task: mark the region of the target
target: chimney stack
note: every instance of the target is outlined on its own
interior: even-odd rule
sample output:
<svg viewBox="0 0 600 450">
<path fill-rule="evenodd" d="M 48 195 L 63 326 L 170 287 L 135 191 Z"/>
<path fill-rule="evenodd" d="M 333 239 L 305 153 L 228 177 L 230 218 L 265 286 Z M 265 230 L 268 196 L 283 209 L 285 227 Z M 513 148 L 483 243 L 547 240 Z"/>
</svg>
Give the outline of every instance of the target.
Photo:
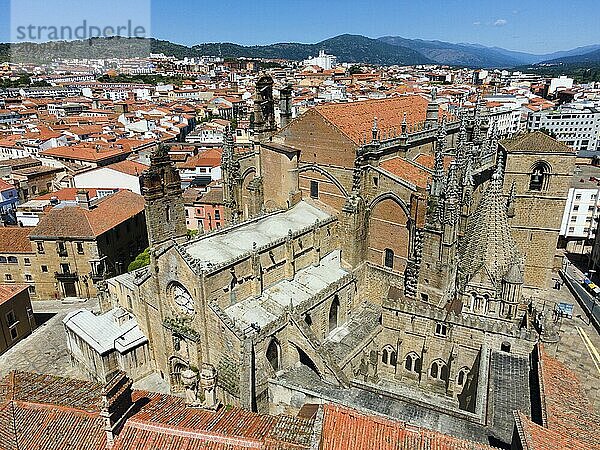
<svg viewBox="0 0 600 450">
<path fill-rule="evenodd" d="M 112 449 L 116 436 L 122 427 L 127 416 L 133 406 L 132 392 L 131 388 L 133 383 L 131 379 L 122 371 L 117 371 L 102 389 L 101 398 L 101 409 L 100 416 L 104 422 L 104 428 L 107 438 L 107 448 Z"/>
<path fill-rule="evenodd" d="M 76 198 L 77 205 L 82 208 L 88 210 L 90 209 L 90 202 L 89 193 L 86 189 L 81 189 L 77 191 Z"/>
</svg>

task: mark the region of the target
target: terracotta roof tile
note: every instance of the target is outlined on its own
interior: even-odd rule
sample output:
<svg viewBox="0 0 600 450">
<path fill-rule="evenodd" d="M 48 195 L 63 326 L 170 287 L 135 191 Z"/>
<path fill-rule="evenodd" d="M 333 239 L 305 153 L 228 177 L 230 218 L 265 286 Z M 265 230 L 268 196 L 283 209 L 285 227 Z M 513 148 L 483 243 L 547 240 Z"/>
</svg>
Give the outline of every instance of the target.
<svg viewBox="0 0 600 450">
<path fill-rule="evenodd" d="M 33 231 L 34 227 L 0 227 L 0 253 L 7 254 L 33 253 L 32 250 L 29 238 L 30 233 Z"/>
<path fill-rule="evenodd" d="M 314 109 L 355 143 L 359 144 L 365 135 L 370 136 L 374 118 L 377 117 L 378 128 L 383 131 L 395 128 L 399 133 L 405 112 L 406 113 L 408 125 L 425 121 L 428 100 L 418 95 L 409 95 L 376 100 L 367 100 L 350 103 L 329 104 L 315 107 Z M 441 115 L 448 114 L 440 110 Z"/>
<path fill-rule="evenodd" d="M 125 221 L 138 214 L 144 210 L 144 200 L 142 196 L 127 190 L 123 190 L 101 199 L 96 206 L 89 210 L 76 206 L 69 206 L 51 209 L 40 221 L 31 234 L 35 237 L 86 238 L 95 238 Z"/>
<path fill-rule="evenodd" d="M 18 294 L 29 288 L 29 285 L 17 284 L 0 284 L 0 305 L 1 305 L 11 299 Z"/>
<path fill-rule="evenodd" d="M 320 450 L 423 450 L 427 449 L 446 450 L 460 450 L 464 449 L 477 450 L 491 450 L 493 447 L 445 435 L 441 433 L 407 425 L 403 423 L 376 416 L 364 414 L 355 410 L 337 405 L 328 404 L 324 405 L 324 415 L 321 445 Z"/>
<path fill-rule="evenodd" d="M 213 148 L 202 152 L 190 158 L 184 163 L 179 166 L 180 168 L 189 169 L 193 169 L 197 167 L 218 167 L 221 163 L 221 159 L 222 149 L 218 148 Z"/>
<path fill-rule="evenodd" d="M 430 181 L 432 174 L 423 168 L 418 166 L 412 162 L 400 157 L 396 157 L 385 161 L 380 164 L 380 168 L 385 170 L 399 178 L 409 182 L 420 188 L 426 188 L 429 181 Z"/>
<path fill-rule="evenodd" d="M 534 131 L 536 132 L 522 133 L 511 138 L 501 141 L 501 145 L 508 151 L 548 152 L 577 153 L 574 149 L 540 131 Z"/>
<path fill-rule="evenodd" d="M 117 171 L 126 174 L 131 175 L 138 176 L 144 171 L 148 169 L 147 165 L 134 161 L 128 160 L 124 160 L 126 161 L 122 161 L 108 165 L 106 167 Z"/>
</svg>

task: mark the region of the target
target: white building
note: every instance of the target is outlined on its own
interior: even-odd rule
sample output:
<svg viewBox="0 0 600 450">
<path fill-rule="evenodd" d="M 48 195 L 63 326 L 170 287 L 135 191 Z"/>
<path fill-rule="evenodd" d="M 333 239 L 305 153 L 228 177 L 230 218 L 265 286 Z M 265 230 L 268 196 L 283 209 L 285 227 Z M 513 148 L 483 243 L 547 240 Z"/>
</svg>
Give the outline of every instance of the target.
<svg viewBox="0 0 600 450">
<path fill-rule="evenodd" d="M 304 66 L 318 66 L 325 70 L 329 70 L 333 68 L 337 65 L 337 58 L 332 55 L 327 55 L 324 50 L 320 50 L 318 57 L 310 57 L 302 62 Z"/>
<path fill-rule="evenodd" d="M 598 150 L 598 141 L 600 130 L 600 111 L 594 107 L 584 103 L 573 103 L 551 110 L 546 110 L 529 113 L 527 124 L 527 131 L 546 130 L 554 134 L 558 140 L 575 149 L 579 152 L 584 151 L 590 151 L 594 152 Z"/>
<path fill-rule="evenodd" d="M 592 245 L 596 235 L 600 213 L 600 168 L 594 166 L 578 165 L 575 170 L 562 219 L 560 231 L 560 246 L 573 253 L 586 253 Z"/>
<path fill-rule="evenodd" d="M 548 91 L 548 94 L 554 94 L 557 90 L 562 89 L 572 89 L 574 80 L 565 76 L 560 76 L 559 78 L 555 78 L 551 79 L 550 84 Z"/>
<path fill-rule="evenodd" d="M 139 175 L 149 167 L 136 161 L 125 160 L 106 166 L 97 168 L 74 175 L 73 179 L 75 188 L 122 189 L 126 189 L 138 194 L 140 194 Z"/>
</svg>

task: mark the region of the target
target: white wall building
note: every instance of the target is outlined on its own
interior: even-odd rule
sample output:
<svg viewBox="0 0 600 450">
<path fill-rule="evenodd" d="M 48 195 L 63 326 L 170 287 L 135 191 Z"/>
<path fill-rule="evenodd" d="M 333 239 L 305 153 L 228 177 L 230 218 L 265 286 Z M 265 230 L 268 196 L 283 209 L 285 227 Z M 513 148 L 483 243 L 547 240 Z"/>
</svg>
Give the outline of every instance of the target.
<svg viewBox="0 0 600 450">
<path fill-rule="evenodd" d="M 555 78 L 551 79 L 550 84 L 548 91 L 548 94 L 553 94 L 559 89 L 572 89 L 574 80 L 565 76 L 560 76 L 559 78 Z"/>
<path fill-rule="evenodd" d="M 99 167 L 85 172 L 74 175 L 74 185 L 76 188 L 125 189 L 141 195 L 139 180 L 139 175 L 149 167 L 145 165 L 137 162 L 126 160 L 103 167 Z"/>
<path fill-rule="evenodd" d="M 312 66 L 310 65 L 318 66 L 325 70 L 329 70 L 333 68 L 337 65 L 337 58 L 332 55 L 327 55 L 324 50 L 320 50 L 318 57 L 310 57 L 302 62 L 304 66 Z"/>
<path fill-rule="evenodd" d="M 597 151 L 600 131 L 600 111 L 593 107 L 588 107 L 587 104 L 568 104 L 553 110 L 546 110 L 535 112 L 531 112 L 528 117 L 527 126 L 528 131 L 534 131 L 543 129 L 552 132 L 558 140 L 572 147 L 578 151 Z"/>
<path fill-rule="evenodd" d="M 563 214 L 560 231 L 561 246 L 574 253 L 585 253 L 591 246 L 596 235 L 600 213 L 600 169 L 593 166 L 577 166 L 572 182 Z"/>
</svg>

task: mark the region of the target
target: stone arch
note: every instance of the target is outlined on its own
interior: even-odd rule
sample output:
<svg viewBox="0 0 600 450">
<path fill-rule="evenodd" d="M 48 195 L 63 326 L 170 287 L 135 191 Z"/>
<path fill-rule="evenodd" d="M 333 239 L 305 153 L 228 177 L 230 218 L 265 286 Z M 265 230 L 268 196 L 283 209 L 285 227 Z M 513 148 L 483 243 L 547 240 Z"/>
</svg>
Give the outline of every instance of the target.
<svg viewBox="0 0 600 450">
<path fill-rule="evenodd" d="M 306 349 L 299 345 L 294 342 L 290 341 L 291 346 L 296 350 L 296 361 L 303 365 L 307 367 L 311 370 L 322 379 L 325 372 L 325 367 L 318 365 L 321 363 L 320 359 L 312 357 L 311 354 L 314 354 L 314 356 L 318 356 L 313 351 Z"/>
<path fill-rule="evenodd" d="M 329 332 L 330 333 L 337 328 L 340 324 L 340 305 L 339 296 L 336 294 L 333 299 L 330 306 L 328 318 Z"/>
<path fill-rule="evenodd" d="M 189 364 L 184 360 L 177 356 L 171 356 L 169 359 L 169 374 L 170 386 L 173 391 L 179 391 L 183 390 L 183 386 L 180 375 L 183 370 L 189 368 Z"/>
<path fill-rule="evenodd" d="M 547 191 L 549 186 L 550 177 L 552 173 L 552 168 L 549 163 L 543 160 L 537 160 L 530 168 L 529 174 L 530 172 L 529 189 L 531 191 Z"/>
<path fill-rule="evenodd" d="M 281 347 L 279 343 L 276 338 L 272 338 L 267 348 L 266 353 L 266 357 L 269 363 L 275 372 L 281 369 Z"/>
<path fill-rule="evenodd" d="M 298 170 L 298 174 L 309 171 L 313 171 L 318 173 L 322 175 L 331 181 L 341 192 L 346 199 L 348 196 L 348 192 L 340 182 L 332 175 L 327 171 L 317 165 L 306 165 L 299 168 Z"/>
<path fill-rule="evenodd" d="M 410 209 L 406 204 L 396 193 L 387 192 L 379 195 L 370 202 L 367 208 L 367 260 L 376 265 L 400 273 L 404 272 L 410 253 L 412 232 L 411 227 Z"/>
<path fill-rule="evenodd" d="M 255 167 L 248 167 L 243 173 L 240 179 L 241 180 L 240 184 L 241 192 L 240 191 L 241 203 L 240 208 L 242 212 L 244 219 L 248 219 L 250 216 L 250 206 L 252 202 L 252 197 L 249 188 L 250 183 L 255 179 L 258 172 Z"/>
</svg>

